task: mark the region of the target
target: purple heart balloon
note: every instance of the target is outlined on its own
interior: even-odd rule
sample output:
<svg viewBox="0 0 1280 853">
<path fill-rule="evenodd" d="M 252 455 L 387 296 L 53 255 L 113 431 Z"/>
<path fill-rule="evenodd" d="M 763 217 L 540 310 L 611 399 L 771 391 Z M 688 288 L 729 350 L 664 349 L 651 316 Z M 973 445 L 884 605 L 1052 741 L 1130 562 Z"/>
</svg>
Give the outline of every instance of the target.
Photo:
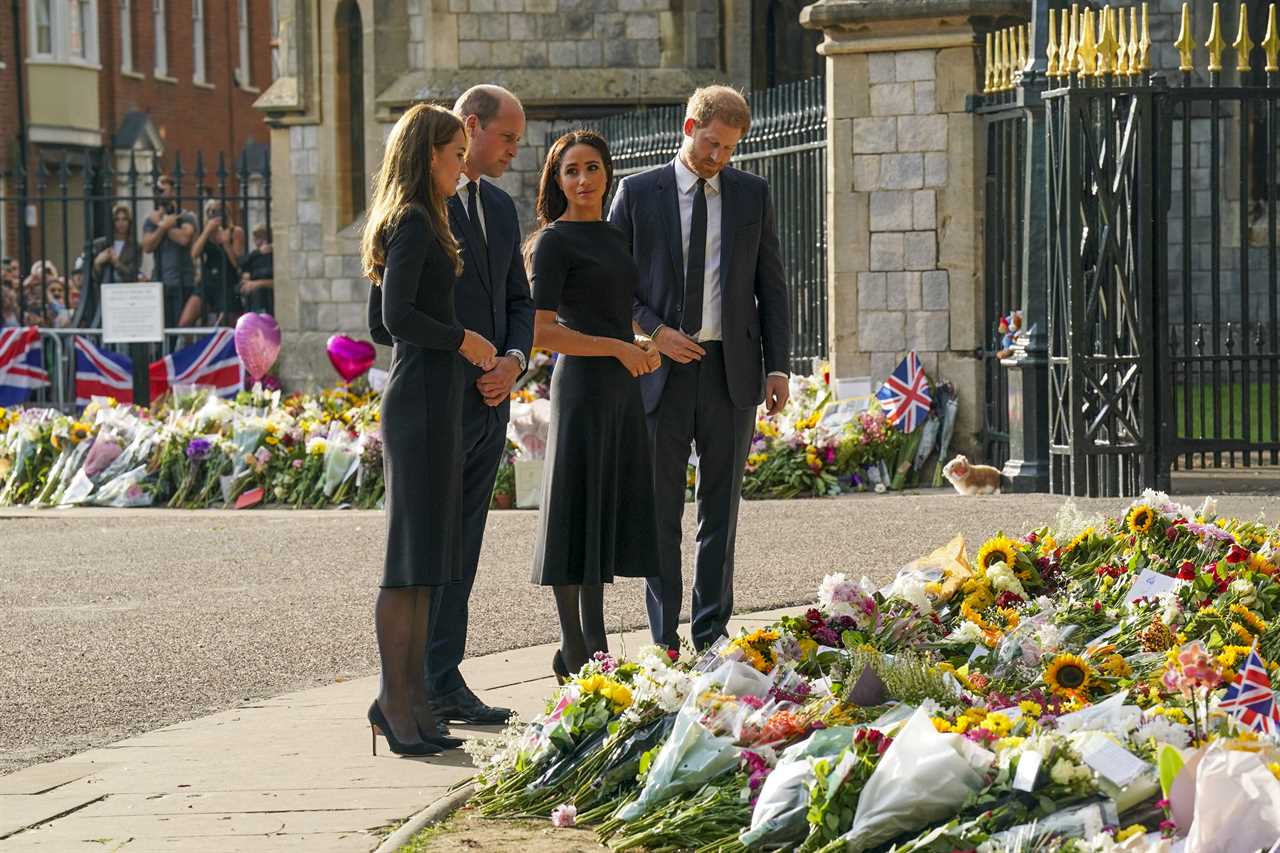
<svg viewBox="0 0 1280 853">
<path fill-rule="evenodd" d="M 335 335 L 328 338 L 326 350 L 329 358 L 335 369 L 345 382 L 350 382 L 364 373 L 376 362 L 376 350 L 371 342 L 356 340 L 344 335 Z"/>
<path fill-rule="evenodd" d="M 276 320 L 270 315 L 263 313 L 246 313 L 238 319 L 234 335 L 236 350 L 246 370 L 255 381 L 260 380 L 273 365 L 279 353 L 281 345 L 281 330 Z"/>
</svg>

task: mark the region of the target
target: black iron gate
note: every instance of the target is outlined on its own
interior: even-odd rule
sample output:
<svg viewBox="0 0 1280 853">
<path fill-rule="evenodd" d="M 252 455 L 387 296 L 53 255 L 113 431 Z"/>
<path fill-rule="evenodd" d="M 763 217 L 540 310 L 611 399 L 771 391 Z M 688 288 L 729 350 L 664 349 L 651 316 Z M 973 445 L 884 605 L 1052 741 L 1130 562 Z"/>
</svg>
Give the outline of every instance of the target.
<svg viewBox="0 0 1280 853">
<path fill-rule="evenodd" d="M 746 93 L 752 109 L 752 128 L 733 154 L 732 165 L 768 179 L 775 207 L 783 266 L 786 271 L 792 321 L 791 366 L 794 371 L 807 374 L 814 370 L 814 361 L 828 355 L 826 192 L 826 124 L 824 79 L 819 77 Z M 617 177 L 668 163 L 680 147 L 684 105 L 656 106 L 550 128 L 546 138 L 547 148 L 565 131 L 586 126 L 601 132 L 609 142 Z"/>
<path fill-rule="evenodd" d="M 1146 74 L 1147 41 L 1117 39 L 1116 11 L 1088 12 L 1063 20 L 1060 39 L 1050 26 L 1049 71 L 1058 87 L 1045 94 L 1048 133 L 1050 397 L 1051 489 L 1062 494 L 1131 495 L 1147 487 L 1168 488 L 1171 467 L 1220 467 L 1280 461 L 1280 363 L 1277 258 L 1276 176 L 1280 35 L 1270 32 L 1264 49 L 1252 52 L 1247 20 L 1241 20 L 1235 59 L 1241 85 L 1221 85 L 1223 40 L 1211 42 L 1206 86 L 1195 80 L 1190 15 L 1184 15 L 1180 85 L 1168 87 L 1160 76 Z M 1265 54 L 1267 73 L 1258 80 L 1251 70 Z M 1216 4 L 1212 33 L 1222 32 Z"/>
</svg>

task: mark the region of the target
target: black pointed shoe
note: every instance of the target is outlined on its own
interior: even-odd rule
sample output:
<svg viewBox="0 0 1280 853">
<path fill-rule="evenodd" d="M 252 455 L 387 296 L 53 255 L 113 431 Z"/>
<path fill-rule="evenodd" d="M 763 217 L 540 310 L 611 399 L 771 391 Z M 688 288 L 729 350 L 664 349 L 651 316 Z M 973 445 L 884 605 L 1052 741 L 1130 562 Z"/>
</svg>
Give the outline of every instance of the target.
<svg viewBox="0 0 1280 853">
<path fill-rule="evenodd" d="M 432 700 L 431 704 L 436 717 L 442 721 L 483 725 L 499 725 L 505 723 L 513 715 L 510 709 L 489 706 L 477 697 L 466 685 Z"/>
</svg>

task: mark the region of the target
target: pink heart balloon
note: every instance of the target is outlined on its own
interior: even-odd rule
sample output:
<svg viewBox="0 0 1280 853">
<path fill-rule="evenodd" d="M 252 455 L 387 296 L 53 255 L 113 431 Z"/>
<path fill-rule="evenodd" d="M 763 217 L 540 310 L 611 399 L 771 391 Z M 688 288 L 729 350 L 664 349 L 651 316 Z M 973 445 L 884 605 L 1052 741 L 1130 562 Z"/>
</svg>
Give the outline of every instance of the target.
<svg viewBox="0 0 1280 853">
<path fill-rule="evenodd" d="M 236 350 L 247 371 L 254 381 L 261 379 L 275 362 L 281 348 L 281 330 L 276 320 L 270 315 L 263 313 L 246 313 L 238 319 L 234 335 Z"/>
<path fill-rule="evenodd" d="M 371 342 L 356 340 L 344 335 L 335 335 L 328 338 L 326 350 L 329 358 L 335 369 L 345 382 L 351 382 L 371 368 L 376 359 L 376 350 Z"/>
</svg>

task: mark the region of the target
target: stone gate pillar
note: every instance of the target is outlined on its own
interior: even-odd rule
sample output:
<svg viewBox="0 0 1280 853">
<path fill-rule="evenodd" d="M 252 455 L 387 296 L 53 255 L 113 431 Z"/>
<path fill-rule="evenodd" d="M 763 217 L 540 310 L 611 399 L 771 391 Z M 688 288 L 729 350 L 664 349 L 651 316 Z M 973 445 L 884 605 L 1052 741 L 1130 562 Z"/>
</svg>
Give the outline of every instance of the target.
<svg viewBox="0 0 1280 853">
<path fill-rule="evenodd" d="M 917 351 L 930 377 L 953 382 L 961 404 L 952 446 L 963 453 L 972 449 L 982 422 L 983 388 L 981 363 L 976 353 L 983 341 L 983 295 L 984 136 L 980 118 L 966 111 L 966 97 L 981 91 L 980 35 L 1003 23 L 1026 20 L 1029 0 L 820 0 L 804 9 L 800 22 L 826 36 L 818 51 L 826 58 L 828 134 L 828 280 L 830 347 L 835 376 L 871 375 L 874 388 L 910 349 Z"/>
</svg>

